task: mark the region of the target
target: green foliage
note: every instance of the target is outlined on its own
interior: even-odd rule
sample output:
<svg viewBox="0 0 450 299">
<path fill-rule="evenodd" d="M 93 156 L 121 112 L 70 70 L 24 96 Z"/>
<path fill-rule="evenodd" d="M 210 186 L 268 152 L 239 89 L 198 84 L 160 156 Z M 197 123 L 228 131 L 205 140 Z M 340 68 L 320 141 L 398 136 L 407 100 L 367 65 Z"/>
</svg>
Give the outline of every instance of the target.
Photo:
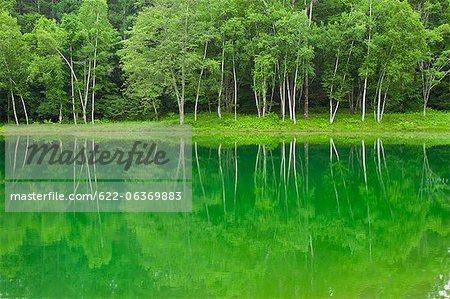
<svg viewBox="0 0 450 299">
<path fill-rule="evenodd" d="M 3 11 L 11 13 L 13 12 L 16 4 L 16 0 L 4 0 L 0 2 L 0 11 Z"/>
<path fill-rule="evenodd" d="M 39 90 L 44 97 L 39 101 L 39 105 L 35 110 L 40 119 L 50 119 L 58 114 L 63 105 L 65 106 L 67 102 L 67 95 L 65 91 L 65 66 L 60 56 L 54 49 L 58 40 L 63 40 L 64 32 L 58 28 L 55 22 L 42 17 L 36 24 L 32 33 L 26 35 L 28 43 L 31 47 L 33 55 L 28 71 L 28 85 L 34 90 Z"/>
<path fill-rule="evenodd" d="M 10 63 L 20 65 L 11 76 L 17 79 L 15 92 L 23 98 L 31 119 L 36 122 L 45 119 L 85 122 L 101 118 L 115 120 L 155 119 L 166 113 L 178 111 L 181 123 L 187 111 L 215 111 L 247 113 L 279 113 L 282 119 L 289 113 L 291 120 L 296 113 L 306 112 L 308 98 L 311 107 L 340 106 L 339 114 L 348 107 L 352 113 L 360 112 L 362 93 L 367 94 L 366 110 L 407 111 L 417 111 L 422 101 L 424 114 L 427 107 L 448 109 L 450 62 L 450 5 L 448 0 L 360 0 L 288 1 L 274 0 L 264 1 L 238 0 L 215 1 L 199 0 L 166 1 L 102 0 L 5 0 L 0 3 L 3 22 L 10 22 L 7 28 L 3 44 Z M 11 101 L 7 100 L 8 91 L 3 74 L 0 107 L 8 113 L 1 114 L 4 120 L 12 114 Z M 19 42 L 11 45 L 12 36 L 16 36 Z M 18 107 L 18 115 L 26 114 Z M 5 20 L 15 16 L 18 21 Z"/>
<path fill-rule="evenodd" d="M 18 100 L 16 101 L 15 97 L 19 96 L 24 97 L 27 91 L 26 82 L 27 74 L 26 70 L 29 63 L 28 56 L 28 52 L 29 50 L 15 18 L 11 17 L 7 12 L 0 11 L 0 91 L 3 91 L 5 95 L 11 96 L 11 105 L 14 111 L 14 117 L 17 123 L 18 122 L 20 107 Z M 9 119 L 10 110 L 2 109 L 5 113 Z"/>
<path fill-rule="evenodd" d="M 320 46 L 324 51 L 327 56 L 335 59 L 329 59 L 323 78 L 323 85 L 326 89 L 328 93 L 328 97 L 337 101 L 345 101 L 351 94 L 359 76 L 358 68 L 364 58 L 367 46 L 365 42 L 366 34 L 368 30 L 369 20 L 365 12 L 359 10 L 353 10 L 348 13 L 343 13 L 335 18 L 324 28 L 323 35 Z"/>
<path fill-rule="evenodd" d="M 128 94 L 135 98 L 142 98 L 152 103 L 156 110 L 159 105 L 157 98 L 163 94 L 176 100 L 180 114 L 180 120 L 184 113 L 185 97 L 188 88 L 193 86 L 197 79 L 196 73 L 202 62 L 200 49 L 202 45 L 198 42 L 209 39 L 200 30 L 198 20 L 201 19 L 200 1 L 157 1 L 154 6 L 148 8 L 138 16 L 130 38 L 125 41 L 125 47 L 121 52 L 124 70 L 128 77 Z"/>
</svg>

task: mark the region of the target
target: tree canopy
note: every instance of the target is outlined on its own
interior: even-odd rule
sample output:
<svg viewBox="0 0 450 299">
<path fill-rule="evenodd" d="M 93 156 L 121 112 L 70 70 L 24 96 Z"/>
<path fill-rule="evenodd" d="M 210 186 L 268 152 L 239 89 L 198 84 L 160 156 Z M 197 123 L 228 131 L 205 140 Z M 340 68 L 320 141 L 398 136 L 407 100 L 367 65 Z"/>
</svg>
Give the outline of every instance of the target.
<svg viewBox="0 0 450 299">
<path fill-rule="evenodd" d="M 21 123 L 51 121 L 81 123 L 93 122 L 97 119 L 122 120 L 151 120 L 168 113 L 177 113 L 182 124 L 186 113 L 211 112 L 221 117 L 224 112 L 233 113 L 236 120 L 241 113 L 264 117 L 269 113 L 277 113 L 282 120 L 297 122 L 298 114 L 308 118 L 309 112 L 328 109 L 331 124 L 342 109 L 361 114 L 363 120 L 372 114 L 377 121 L 382 121 L 384 111 L 426 111 L 428 106 L 435 109 L 449 109 L 450 80 L 450 3 L 446 0 L 348 0 L 344 1 L 218 0 L 142 1 L 128 0 L 7 0 L 0 3 L 0 24 L 2 28 L 0 44 L 1 69 L 0 74 L 0 105 L 3 121 Z"/>
</svg>

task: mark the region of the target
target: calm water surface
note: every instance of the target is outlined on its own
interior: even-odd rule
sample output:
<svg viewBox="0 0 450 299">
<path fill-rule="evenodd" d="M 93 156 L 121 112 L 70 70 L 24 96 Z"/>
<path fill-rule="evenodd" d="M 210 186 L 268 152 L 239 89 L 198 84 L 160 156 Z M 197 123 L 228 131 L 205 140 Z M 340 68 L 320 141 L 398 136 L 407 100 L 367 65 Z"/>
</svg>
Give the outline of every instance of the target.
<svg viewBox="0 0 450 299">
<path fill-rule="evenodd" d="M 236 297 L 323 298 L 332 296 L 339 298 L 441 298 L 439 293 L 450 278 L 450 146 L 406 145 L 388 145 L 379 140 L 349 144 L 333 141 L 323 144 L 305 143 L 298 139 L 275 145 L 193 145 L 193 213 L 53 213 L 4 213 L 4 164 L 0 169 L 0 297 L 76 297 L 80 298 L 183 297 Z M 0 163 L 4 163 L 3 141 L 0 141 Z"/>
</svg>

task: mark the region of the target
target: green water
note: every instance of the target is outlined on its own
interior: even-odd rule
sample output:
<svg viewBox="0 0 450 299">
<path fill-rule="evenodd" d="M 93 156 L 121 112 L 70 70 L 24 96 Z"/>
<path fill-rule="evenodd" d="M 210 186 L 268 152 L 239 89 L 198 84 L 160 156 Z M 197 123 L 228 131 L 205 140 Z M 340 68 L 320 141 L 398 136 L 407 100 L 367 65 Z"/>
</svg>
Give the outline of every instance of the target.
<svg viewBox="0 0 450 299">
<path fill-rule="evenodd" d="M 41 297 L 112 298 L 186 297 L 321 298 L 439 298 L 439 292 L 450 278 L 450 146 L 384 145 L 381 140 L 348 144 L 337 141 L 323 144 L 306 143 L 298 140 L 277 145 L 230 146 L 197 144 L 193 149 L 193 213 L 60 213 L 0 213 L 0 297 Z M 0 183 L 1 207 L 4 211 L 4 183 Z M 0 163 L 4 163 L 3 143 L 1 145 Z M 4 182 L 4 173 L 0 174 L 0 182 Z"/>
</svg>

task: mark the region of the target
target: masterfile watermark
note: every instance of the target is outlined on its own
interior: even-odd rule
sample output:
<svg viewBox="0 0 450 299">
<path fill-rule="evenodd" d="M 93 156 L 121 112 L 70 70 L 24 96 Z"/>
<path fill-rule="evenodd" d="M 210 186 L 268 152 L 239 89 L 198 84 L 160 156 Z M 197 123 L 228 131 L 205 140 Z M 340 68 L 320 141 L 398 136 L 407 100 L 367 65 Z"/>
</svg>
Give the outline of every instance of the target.
<svg viewBox="0 0 450 299">
<path fill-rule="evenodd" d="M 29 154 L 26 160 L 27 165 L 33 164 L 42 165 L 45 159 L 49 165 L 71 165 L 75 164 L 80 165 L 86 164 L 91 165 L 97 164 L 104 165 L 115 163 L 123 166 L 124 171 L 128 171 L 133 163 L 137 165 L 163 165 L 169 162 L 169 158 L 164 150 L 157 150 L 157 144 L 153 142 L 150 144 L 140 141 L 135 141 L 131 150 L 126 152 L 119 149 L 112 150 L 106 149 L 101 149 L 101 145 L 97 144 L 91 149 L 82 146 L 77 152 L 68 149 L 60 150 L 60 144 L 33 144 L 28 146 Z"/>
<path fill-rule="evenodd" d="M 72 133 L 55 136 L 51 134 L 7 134 L 5 145 L 5 211 L 10 212 L 182 212 L 192 211 L 192 177 L 191 128 L 180 129 L 169 126 L 158 126 L 156 131 L 149 125 L 144 134 L 132 133 L 122 133 L 91 135 Z"/>
</svg>

